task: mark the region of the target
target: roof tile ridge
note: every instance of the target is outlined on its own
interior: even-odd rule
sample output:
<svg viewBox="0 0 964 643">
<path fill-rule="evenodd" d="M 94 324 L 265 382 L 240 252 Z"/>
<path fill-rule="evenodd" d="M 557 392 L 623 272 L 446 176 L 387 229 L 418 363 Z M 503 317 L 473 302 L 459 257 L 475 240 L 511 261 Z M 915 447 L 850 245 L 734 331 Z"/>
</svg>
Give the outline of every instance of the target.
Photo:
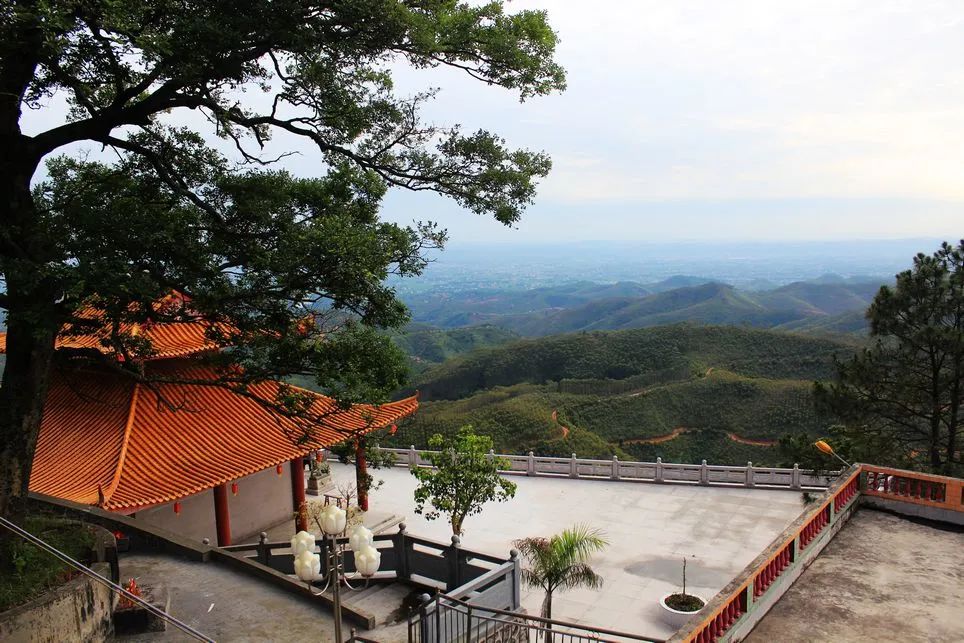
<svg viewBox="0 0 964 643">
<path fill-rule="evenodd" d="M 127 420 L 125 425 L 121 448 L 113 478 L 110 484 L 103 493 L 103 499 L 100 506 L 106 506 L 119 485 L 125 461 L 136 412 L 140 389 L 140 383 L 135 381 Z"/>
</svg>

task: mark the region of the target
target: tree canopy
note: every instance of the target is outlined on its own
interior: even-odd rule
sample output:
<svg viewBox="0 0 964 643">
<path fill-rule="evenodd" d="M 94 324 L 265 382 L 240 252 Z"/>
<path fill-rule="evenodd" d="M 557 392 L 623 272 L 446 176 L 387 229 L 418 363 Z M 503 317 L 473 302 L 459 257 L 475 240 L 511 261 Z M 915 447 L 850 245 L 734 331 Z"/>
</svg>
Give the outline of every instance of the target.
<svg viewBox="0 0 964 643">
<path fill-rule="evenodd" d="M 429 447 L 436 450 L 422 453 L 434 468 L 412 467 L 411 472 L 419 482 L 414 494 L 417 513 L 425 515 L 426 519 L 433 520 L 442 515 L 447 515 L 454 535 L 462 535 L 465 518 L 480 513 L 484 504 L 491 501 L 503 502 L 514 497 L 517 485 L 501 476 L 498 470 L 508 468 L 508 460 L 491 455 L 492 443 L 491 438 L 474 434 L 471 427 L 463 427 L 455 436 L 447 437 L 438 434 L 429 440 Z M 432 505 L 430 510 L 425 511 L 426 504 Z"/>
<path fill-rule="evenodd" d="M 564 71 L 552 60 L 557 40 L 542 11 L 506 12 L 501 0 L 474 6 L 452 0 L 242 0 L 238 2 L 67 0 L 20 0 L 0 6 L 0 180 L 5 198 L 0 205 L 0 268 L 5 287 L 0 303 L 7 313 L 7 360 L 0 395 L 0 514 L 10 498 L 25 490 L 58 332 L 66 325 L 90 324 L 74 315 L 82 306 L 95 305 L 106 329 L 146 319 L 175 321 L 200 316 L 222 322 L 212 339 L 233 349 L 221 358 L 244 369 L 226 369 L 242 392 L 247 380 L 310 373 L 322 388 L 344 400 L 382 396 L 402 380 L 403 360 L 378 330 L 399 326 L 407 314 L 384 281 L 387 274 L 416 275 L 424 266 L 424 250 L 442 244 L 446 234 L 427 222 L 403 227 L 378 220 L 380 199 L 391 186 L 442 194 L 466 209 L 511 225 L 533 199 L 537 179 L 549 172 L 550 160 L 540 152 L 510 149 L 496 134 L 427 122 L 420 112 L 435 90 L 404 97 L 393 88 L 393 69 L 451 67 L 485 83 L 515 90 L 522 100 L 564 88 Z M 307 141 L 318 151 L 313 177 L 297 178 L 270 166 L 290 151 L 271 152 L 271 137 Z M 118 159 L 51 158 L 45 181 L 34 183 L 41 162 L 84 142 L 100 146 Z M 111 331 L 107 352 L 125 355 L 150 353 L 143 336 Z M 188 294 L 192 306 L 161 310 L 152 303 L 173 289 Z M 24 110 L 40 111 L 47 129 L 25 132 Z M 143 380 L 135 360 L 111 361 L 111 365 Z M 65 100 L 69 110 L 60 121 L 54 109 Z"/>
<path fill-rule="evenodd" d="M 898 274 L 895 287 L 882 287 L 868 311 L 873 344 L 849 360 L 836 362 L 836 378 L 831 384 L 816 386 L 818 401 L 846 423 L 836 431 L 859 453 L 866 453 L 868 445 L 884 444 L 897 453 L 882 456 L 940 473 L 951 474 L 959 471 L 962 463 L 960 440 L 961 405 L 964 398 L 964 240 L 955 246 L 945 243 L 932 255 L 917 254 L 911 269 Z"/>
</svg>

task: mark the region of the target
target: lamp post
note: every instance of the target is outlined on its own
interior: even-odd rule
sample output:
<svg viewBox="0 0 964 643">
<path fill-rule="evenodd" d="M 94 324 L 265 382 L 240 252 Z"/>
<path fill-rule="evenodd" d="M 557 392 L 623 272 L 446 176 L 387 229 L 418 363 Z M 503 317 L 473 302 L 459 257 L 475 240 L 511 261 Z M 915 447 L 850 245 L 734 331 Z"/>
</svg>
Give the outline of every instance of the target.
<svg viewBox="0 0 964 643">
<path fill-rule="evenodd" d="M 829 455 L 832 455 L 842 462 L 845 466 L 846 465 L 849 469 L 852 465 L 845 460 L 834 451 L 830 444 L 823 440 L 819 440 L 814 443 L 815 447 L 822 452 Z"/>
<path fill-rule="evenodd" d="M 349 582 L 349 578 L 344 572 L 344 543 L 338 543 L 338 537 L 344 533 L 347 525 L 347 516 L 346 511 L 335 505 L 326 505 L 319 515 L 319 522 L 327 542 L 327 555 L 325 575 L 326 583 L 320 593 L 324 593 L 330 584 L 332 591 L 335 641 L 343 643 L 342 626 L 341 586 L 343 582 L 349 590 L 356 590 Z M 311 588 L 314 581 L 318 580 L 321 575 L 321 563 L 319 554 L 314 553 L 315 543 L 315 536 L 305 531 L 300 531 L 291 539 L 291 547 L 294 558 L 295 574 Z M 347 545 L 353 550 L 356 573 L 368 580 L 378 571 L 381 555 L 373 545 L 373 533 L 362 525 L 356 525 L 349 536 Z"/>
</svg>

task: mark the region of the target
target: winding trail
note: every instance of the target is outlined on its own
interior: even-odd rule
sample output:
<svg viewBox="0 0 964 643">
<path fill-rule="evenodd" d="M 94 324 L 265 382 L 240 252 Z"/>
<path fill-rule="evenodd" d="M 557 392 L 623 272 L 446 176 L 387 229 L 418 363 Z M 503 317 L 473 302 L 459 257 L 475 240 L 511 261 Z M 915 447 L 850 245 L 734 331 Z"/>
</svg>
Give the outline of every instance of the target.
<svg viewBox="0 0 964 643">
<path fill-rule="evenodd" d="M 683 427 L 677 427 L 670 433 L 658 436 L 647 438 L 639 438 L 622 440 L 622 444 L 658 444 L 670 441 L 689 431 L 690 429 Z"/>
<path fill-rule="evenodd" d="M 753 446 L 766 447 L 773 447 L 778 445 L 778 440 L 772 439 L 759 439 L 745 438 L 733 433 L 727 433 L 728 439 L 737 443 Z"/>
</svg>

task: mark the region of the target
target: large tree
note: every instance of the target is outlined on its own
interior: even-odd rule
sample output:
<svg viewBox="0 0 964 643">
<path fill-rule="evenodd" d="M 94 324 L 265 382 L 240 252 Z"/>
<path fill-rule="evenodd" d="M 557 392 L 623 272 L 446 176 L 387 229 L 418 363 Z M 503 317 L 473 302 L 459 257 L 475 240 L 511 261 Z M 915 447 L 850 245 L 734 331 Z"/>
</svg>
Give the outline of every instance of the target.
<svg viewBox="0 0 964 643">
<path fill-rule="evenodd" d="M 509 149 L 496 135 L 425 123 L 419 112 L 432 91 L 401 98 L 393 92 L 391 69 L 449 66 L 483 82 L 516 90 L 523 99 L 563 88 L 564 73 L 552 59 L 557 40 L 542 12 L 505 13 L 501 0 L 474 6 L 452 0 L 131 0 L 16 0 L 0 4 L 0 263 L 4 287 L 0 302 L 7 314 L 6 364 L 0 389 L 0 516 L 25 492 L 58 335 L 64 325 L 83 330 L 77 311 L 92 301 L 102 314 L 108 353 L 150 352 L 140 334 L 120 332 L 128 322 L 201 316 L 221 321 L 216 340 L 239 346 L 227 355 L 245 369 L 226 369 L 242 393 L 247 379 L 307 372 L 319 374 L 322 385 L 350 400 L 352 392 L 384 390 L 398 381 L 398 363 L 371 330 L 400 323 L 405 312 L 383 280 L 389 271 L 415 275 L 424 263 L 420 251 L 444 237 L 432 227 L 397 227 L 377 221 L 380 195 L 391 186 L 446 195 L 468 210 L 511 224 L 534 196 L 534 180 L 548 172 L 550 162 L 543 154 Z M 307 181 L 264 169 L 267 139 L 278 132 L 309 142 L 317 151 L 316 177 Z M 116 153 L 116 165 L 56 159 L 44 185 L 33 185 L 43 159 L 86 141 Z M 69 108 L 65 119 L 41 131 L 24 131 L 24 110 L 51 112 L 38 122 L 51 123 L 64 97 Z M 161 309 L 151 303 L 173 288 L 189 294 L 192 306 Z M 205 143 L 207 132 L 215 133 L 236 150 L 231 161 Z M 145 378 L 132 360 L 116 360 L 132 377 Z"/>
<path fill-rule="evenodd" d="M 964 240 L 955 246 L 945 243 L 932 255 L 919 254 L 914 259 L 912 269 L 897 274 L 895 286 L 883 286 L 867 312 L 873 343 L 851 359 L 837 362 L 835 382 L 817 385 L 817 399 L 847 424 L 842 434 L 849 440 L 863 445 L 884 444 L 901 455 L 900 460 L 940 473 L 955 473 L 961 465 L 961 406 L 964 399 Z"/>
</svg>

